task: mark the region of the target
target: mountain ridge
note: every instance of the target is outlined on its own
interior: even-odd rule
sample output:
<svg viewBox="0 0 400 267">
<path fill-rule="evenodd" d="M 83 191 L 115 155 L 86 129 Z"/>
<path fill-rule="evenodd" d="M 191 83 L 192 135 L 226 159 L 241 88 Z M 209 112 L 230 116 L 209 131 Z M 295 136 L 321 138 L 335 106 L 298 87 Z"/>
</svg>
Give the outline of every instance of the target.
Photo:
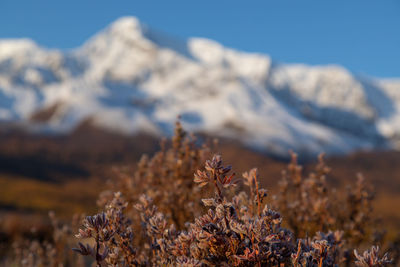
<svg viewBox="0 0 400 267">
<path fill-rule="evenodd" d="M 18 123 L 36 131 L 68 132 L 88 118 L 97 126 L 129 134 L 143 131 L 157 135 L 171 134 L 175 119 L 179 116 L 188 130 L 238 139 L 253 147 L 280 155 L 286 155 L 289 148 L 304 154 L 314 155 L 319 153 L 340 154 L 358 150 L 400 147 L 400 80 L 387 80 L 356 76 L 339 65 L 313 66 L 275 62 L 268 55 L 242 52 L 222 46 L 214 41 L 202 38 L 179 40 L 149 28 L 134 17 L 123 17 L 92 37 L 80 47 L 67 51 L 43 48 L 30 40 L 0 40 L 0 120 Z M 56 109 L 43 120 L 32 120 L 33 115 L 57 105 Z"/>
</svg>

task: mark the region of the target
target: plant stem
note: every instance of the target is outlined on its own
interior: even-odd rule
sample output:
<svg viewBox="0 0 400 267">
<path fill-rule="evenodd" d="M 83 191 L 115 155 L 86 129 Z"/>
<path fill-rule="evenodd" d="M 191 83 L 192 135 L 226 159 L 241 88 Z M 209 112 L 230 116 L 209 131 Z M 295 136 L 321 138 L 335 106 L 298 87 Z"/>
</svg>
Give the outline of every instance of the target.
<svg viewBox="0 0 400 267">
<path fill-rule="evenodd" d="M 217 181 L 217 176 L 214 171 L 213 174 L 213 181 L 215 188 L 216 188 L 219 200 L 220 203 L 222 204 L 223 197 L 222 192 L 219 187 Z M 230 229 L 230 227 L 228 221 L 226 217 L 226 214 L 225 207 L 223 207 L 224 209 L 224 221 L 228 230 Z"/>
</svg>

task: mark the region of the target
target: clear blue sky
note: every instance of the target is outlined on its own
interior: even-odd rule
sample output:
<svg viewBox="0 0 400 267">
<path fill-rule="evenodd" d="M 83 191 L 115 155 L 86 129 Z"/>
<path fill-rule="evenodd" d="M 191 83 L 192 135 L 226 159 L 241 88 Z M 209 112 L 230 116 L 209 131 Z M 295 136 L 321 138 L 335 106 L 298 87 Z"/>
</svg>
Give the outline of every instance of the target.
<svg viewBox="0 0 400 267">
<path fill-rule="evenodd" d="M 33 39 L 39 44 L 47 47 L 67 49 L 79 46 L 88 38 L 114 20 L 121 16 L 131 15 L 136 16 L 143 22 L 156 29 L 183 38 L 195 36 L 213 39 L 227 46 L 246 51 L 268 53 L 276 60 L 286 62 L 296 62 L 312 64 L 326 64 L 333 63 L 340 64 L 359 74 L 366 74 L 381 77 L 400 77 L 400 0 L 265 0 L 261 1 L 217 0 L 158 0 L 117 0 L 113 1 L 93 0 L 0 0 L 0 38 L 11 38 L 28 37 Z"/>
</svg>

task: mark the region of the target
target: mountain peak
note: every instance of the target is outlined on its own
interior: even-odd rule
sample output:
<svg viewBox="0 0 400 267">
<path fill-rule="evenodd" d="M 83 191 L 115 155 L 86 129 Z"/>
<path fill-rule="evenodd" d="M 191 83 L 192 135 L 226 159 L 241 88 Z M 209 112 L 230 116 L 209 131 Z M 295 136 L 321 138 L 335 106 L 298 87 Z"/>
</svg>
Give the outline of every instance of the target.
<svg viewBox="0 0 400 267">
<path fill-rule="evenodd" d="M 120 54 L 128 55 L 126 54 L 132 55 L 134 47 L 139 48 L 150 47 L 151 44 L 145 34 L 147 31 L 146 27 L 135 17 L 128 16 L 120 18 L 113 22 L 103 30 L 102 30 L 87 41 L 82 48 L 78 50 L 81 56 L 88 56 L 96 61 L 96 65 L 100 66 L 98 60 L 103 61 L 101 69 L 106 66 L 110 68 L 115 68 L 114 62 L 121 61 L 121 58 L 126 58 Z M 108 63 L 103 66 L 107 61 Z"/>
<path fill-rule="evenodd" d="M 135 17 L 131 16 L 125 16 L 127 17 L 122 17 L 118 19 L 111 24 L 109 28 L 111 32 L 118 34 L 127 35 L 129 35 L 133 37 L 139 37 L 143 35 L 144 30 L 145 26 Z"/>
<path fill-rule="evenodd" d="M 33 40 L 25 38 L 23 39 L 4 39 L 0 40 L 0 60 L 17 54 L 25 53 L 29 51 L 32 51 L 39 48 L 38 47 L 37 45 Z"/>
</svg>

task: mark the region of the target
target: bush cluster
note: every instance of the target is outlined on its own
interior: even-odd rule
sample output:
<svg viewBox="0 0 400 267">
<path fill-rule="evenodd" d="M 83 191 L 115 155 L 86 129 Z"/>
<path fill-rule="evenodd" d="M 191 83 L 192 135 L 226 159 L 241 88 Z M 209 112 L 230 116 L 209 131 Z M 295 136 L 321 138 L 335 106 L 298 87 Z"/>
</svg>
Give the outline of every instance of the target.
<svg viewBox="0 0 400 267">
<path fill-rule="evenodd" d="M 178 122 L 172 143 L 163 142 L 161 150 L 151 158 L 143 156 L 132 176 L 120 169 L 110 185 L 110 190 L 101 194 L 98 203 L 101 209 L 98 214 L 85 217 L 76 235 L 79 240 L 73 256 L 66 250 L 72 241 L 71 226 L 60 226 L 54 221 L 55 235 L 51 242 L 33 242 L 16 246 L 19 257 L 13 261 L 28 266 L 83 266 L 92 264 L 96 266 L 382 266 L 397 265 L 397 245 L 385 245 L 385 250 L 390 250 L 390 254 L 380 252 L 378 245 L 382 246 L 384 233 L 377 230 L 376 216 L 372 208 L 373 192 L 361 175 L 354 185 L 350 185 L 346 193 L 338 192 L 326 183 L 326 176 L 330 170 L 325 164 L 321 155 L 315 170 L 305 177 L 294 153 L 281 181 L 279 193 L 271 197 L 267 196 L 267 190 L 260 187 L 260 179 L 256 168 L 239 175 L 234 173 L 231 166 L 225 165 L 220 155 L 214 155 L 208 146 L 199 146 L 194 136 L 188 136 Z"/>
</svg>

